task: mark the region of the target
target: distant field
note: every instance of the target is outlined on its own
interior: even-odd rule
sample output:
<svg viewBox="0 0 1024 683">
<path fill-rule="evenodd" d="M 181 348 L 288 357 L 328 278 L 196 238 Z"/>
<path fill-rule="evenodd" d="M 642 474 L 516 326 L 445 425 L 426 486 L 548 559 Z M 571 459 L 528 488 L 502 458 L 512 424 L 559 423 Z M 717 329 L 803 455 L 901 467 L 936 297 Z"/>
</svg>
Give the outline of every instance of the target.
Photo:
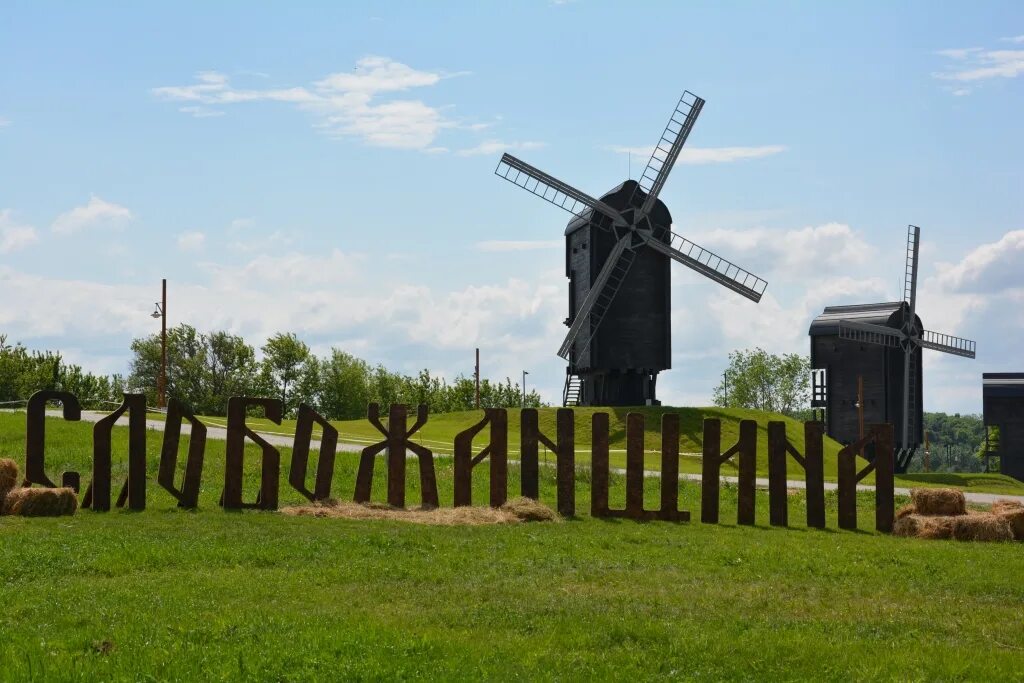
<svg viewBox="0 0 1024 683">
<path fill-rule="evenodd" d="M 393 522 L 326 520 L 257 512 L 224 513 L 216 506 L 223 475 L 223 441 L 209 441 L 200 510 L 181 512 L 154 482 L 160 441 L 149 438 L 149 508 L 144 512 L 81 513 L 70 519 L 0 519 L 0 681 L 376 680 L 647 679 L 728 680 L 1015 680 L 1024 666 L 1024 633 L 1020 628 L 1024 586 L 1020 579 L 1022 544 L 979 545 L 897 539 L 872 531 L 871 495 L 859 496 L 860 532 L 836 531 L 835 494 L 827 494 L 828 530 L 803 528 L 804 497 L 791 495 L 790 530 L 766 527 L 766 495 L 757 493 L 758 527 L 735 527 L 735 488 L 722 489 L 722 524 L 603 521 L 589 518 L 589 489 L 583 472 L 577 488 L 579 518 L 559 524 L 461 528 L 422 527 Z M 48 424 L 48 472 L 74 469 L 88 473 L 91 426 L 50 420 Z M 0 414 L 0 453 L 19 455 L 23 448 L 24 416 Z M 335 496 L 351 497 L 357 455 L 345 453 L 337 459 Z M 115 482 L 125 475 L 126 429 L 115 429 Z M 450 460 L 437 462 L 442 503 L 453 499 Z M 246 462 L 246 497 L 255 496 L 258 453 L 249 447 Z M 699 488 L 688 482 L 680 486 L 682 504 L 698 517 Z M 484 468 L 473 482 L 476 501 L 484 500 L 488 480 Z M 553 506 L 555 487 L 546 469 L 541 498 Z M 623 478 L 612 476 L 613 505 L 623 504 Z M 374 498 L 383 499 L 384 473 L 378 467 Z M 657 498 L 657 480 L 647 481 L 648 506 Z M 282 503 L 301 500 L 282 482 Z M 414 477 L 410 477 L 409 500 L 420 499 Z M 513 468 L 510 485 L 518 488 L 518 472 Z M 284 472 L 291 452 L 282 448 Z"/>
</svg>

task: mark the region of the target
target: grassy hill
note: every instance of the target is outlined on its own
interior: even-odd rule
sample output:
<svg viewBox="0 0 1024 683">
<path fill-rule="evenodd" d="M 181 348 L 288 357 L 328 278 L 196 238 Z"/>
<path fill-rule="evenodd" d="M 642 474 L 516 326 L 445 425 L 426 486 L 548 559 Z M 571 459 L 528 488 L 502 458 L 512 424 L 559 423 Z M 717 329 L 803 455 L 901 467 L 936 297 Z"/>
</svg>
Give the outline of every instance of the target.
<svg viewBox="0 0 1024 683">
<path fill-rule="evenodd" d="M 767 495 L 757 492 L 758 527 L 735 527 L 735 487 L 722 489 L 722 525 L 594 520 L 587 515 L 590 489 L 582 476 L 577 488 L 579 519 L 558 524 L 444 528 L 385 522 L 299 518 L 261 512 L 223 513 L 216 506 L 223 475 L 223 441 L 209 441 L 199 511 L 181 511 L 154 482 L 160 443 L 148 438 L 150 480 L 146 512 L 81 513 L 63 519 L 0 518 L 0 680 L 489 680 L 525 679 L 852 680 L 1011 680 L 1020 677 L 1024 639 L 1019 623 L 1024 601 L 1019 544 L 975 544 L 898 539 L 873 533 L 870 493 L 859 496 L 860 533 L 837 531 L 835 494 L 826 495 L 828 530 L 803 528 L 803 496 L 790 496 L 792 529 L 766 527 Z M 48 421 L 48 471 L 89 470 L 91 425 Z M 23 452 L 24 416 L 0 414 L 0 455 Z M 336 465 L 335 496 L 351 497 L 357 455 L 341 454 Z M 115 429 L 115 483 L 125 474 L 126 429 Z M 452 501 L 451 460 L 437 461 L 441 501 Z M 255 496 L 258 460 L 255 447 L 246 456 L 246 498 Z M 700 489 L 690 481 L 680 486 L 681 504 L 697 516 Z M 547 469 L 540 497 L 553 505 L 555 486 Z M 486 475 L 474 478 L 475 499 L 485 499 Z M 282 482 L 282 505 L 299 502 L 299 496 Z M 377 468 L 374 499 L 384 499 L 384 473 Z M 623 478 L 612 476 L 613 495 L 621 506 Z M 656 500 L 658 482 L 647 481 L 649 500 Z M 414 477 L 410 477 L 409 501 L 419 500 Z M 282 448 L 282 473 L 287 472 L 291 452 Z M 509 486 L 518 488 L 518 473 L 513 467 Z"/>
</svg>

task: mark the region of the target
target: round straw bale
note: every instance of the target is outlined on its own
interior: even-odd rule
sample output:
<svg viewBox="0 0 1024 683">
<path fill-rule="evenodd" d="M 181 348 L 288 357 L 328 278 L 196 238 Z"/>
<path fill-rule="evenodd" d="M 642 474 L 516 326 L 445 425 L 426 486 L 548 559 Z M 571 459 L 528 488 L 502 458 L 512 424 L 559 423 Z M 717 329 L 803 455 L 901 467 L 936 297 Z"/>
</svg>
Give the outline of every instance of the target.
<svg viewBox="0 0 1024 683">
<path fill-rule="evenodd" d="M 1000 514 L 1005 511 L 1021 510 L 1024 509 L 1024 503 L 1014 500 L 1001 499 L 994 502 L 991 507 L 990 511 L 994 514 Z"/>
<path fill-rule="evenodd" d="M 1013 534 L 1009 522 L 1001 517 L 987 513 L 979 513 L 954 517 L 953 525 L 953 536 L 956 540 L 969 541 L 1008 541 L 1013 540 Z"/>
<path fill-rule="evenodd" d="M 893 529 L 893 534 L 897 536 L 936 540 L 951 539 L 953 535 L 953 523 L 956 517 L 942 516 L 929 516 L 913 514 L 908 514 L 896 520 Z"/>
<path fill-rule="evenodd" d="M 508 501 L 500 507 L 500 510 L 511 513 L 519 519 L 523 521 L 555 521 L 558 517 L 556 513 L 551 509 L 535 500 L 525 497 L 519 497 Z"/>
<path fill-rule="evenodd" d="M 19 469 L 17 464 L 14 460 L 8 459 L 0 459 L 0 505 L 9 491 L 13 489 L 18 485 L 19 473 Z"/>
<path fill-rule="evenodd" d="M 1024 540 L 1024 506 L 1017 508 L 1004 508 L 995 513 L 995 515 L 1005 520 L 1009 524 L 1015 540 Z"/>
<path fill-rule="evenodd" d="M 4 500 L 3 514 L 33 517 L 73 515 L 77 509 L 78 503 L 74 490 L 69 488 L 19 488 L 11 491 Z"/>
<path fill-rule="evenodd" d="M 963 492 L 957 489 L 916 488 L 911 490 L 911 499 L 918 515 L 966 515 L 966 502 Z"/>
</svg>

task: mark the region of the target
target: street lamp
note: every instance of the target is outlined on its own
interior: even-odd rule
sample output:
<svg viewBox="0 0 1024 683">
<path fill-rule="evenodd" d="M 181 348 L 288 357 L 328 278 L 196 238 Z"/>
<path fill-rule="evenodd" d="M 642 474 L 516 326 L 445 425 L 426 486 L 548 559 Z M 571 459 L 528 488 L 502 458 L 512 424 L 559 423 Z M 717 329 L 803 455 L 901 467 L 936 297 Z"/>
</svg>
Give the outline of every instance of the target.
<svg viewBox="0 0 1024 683">
<path fill-rule="evenodd" d="M 161 367 L 160 374 L 158 378 L 157 397 L 157 408 L 166 408 L 167 346 L 166 311 L 167 307 L 167 280 L 162 278 L 162 298 L 160 302 L 156 302 L 154 311 L 151 315 L 152 318 L 161 320 Z"/>
<path fill-rule="evenodd" d="M 526 399 L 526 376 L 530 372 L 523 370 L 522 373 L 522 394 L 521 407 L 525 409 Z"/>
</svg>

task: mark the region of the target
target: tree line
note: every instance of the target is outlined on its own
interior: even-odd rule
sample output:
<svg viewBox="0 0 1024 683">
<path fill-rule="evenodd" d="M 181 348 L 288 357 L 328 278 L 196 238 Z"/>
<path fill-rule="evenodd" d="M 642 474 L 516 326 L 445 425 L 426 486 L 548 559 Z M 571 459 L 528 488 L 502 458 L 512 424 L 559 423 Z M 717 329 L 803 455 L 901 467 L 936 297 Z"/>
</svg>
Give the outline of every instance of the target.
<svg viewBox="0 0 1024 683">
<path fill-rule="evenodd" d="M 96 375 L 83 370 L 80 366 L 67 363 L 59 352 L 30 350 L 19 343 L 9 344 L 7 335 L 0 334 L 0 404 L 10 405 L 23 401 L 37 390 L 60 390 L 74 393 L 83 405 L 90 408 L 102 408 L 107 401 L 114 400 L 119 401 L 125 386 L 125 380 L 119 375 L 108 376 Z"/>
<path fill-rule="evenodd" d="M 283 400 L 286 415 L 294 415 L 303 401 L 329 419 L 357 419 L 365 416 L 368 403 L 378 402 L 385 406 L 395 403 L 427 404 L 433 413 L 474 409 L 475 405 L 475 379 L 460 374 L 450 382 L 423 369 L 415 377 L 392 371 L 379 364 L 375 365 L 335 347 L 324 357 L 317 357 L 294 333 L 273 334 L 260 348 L 263 357 L 257 359 L 256 348 L 239 336 L 224 331 L 202 332 L 185 323 L 167 330 L 167 398 L 178 398 L 197 414 L 224 416 L 230 396 L 271 396 Z M 95 375 L 65 361 L 59 352 L 30 350 L 20 344 L 8 344 L 6 335 L 0 335 L 0 403 L 22 402 L 37 390 L 61 390 L 75 393 L 86 408 L 103 408 L 120 401 L 123 391 L 144 392 L 150 405 L 156 405 L 161 362 L 161 338 L 156 334 L 132 340 L 128 377 Z M 507 378 L 502 382 L 480 379 L 480 407 L 518 407 L 525 402 L 520 385 Z M 541 397 L 535 390 L 525 394 L 526 407 L 542 407 Z"/>
</svg>

